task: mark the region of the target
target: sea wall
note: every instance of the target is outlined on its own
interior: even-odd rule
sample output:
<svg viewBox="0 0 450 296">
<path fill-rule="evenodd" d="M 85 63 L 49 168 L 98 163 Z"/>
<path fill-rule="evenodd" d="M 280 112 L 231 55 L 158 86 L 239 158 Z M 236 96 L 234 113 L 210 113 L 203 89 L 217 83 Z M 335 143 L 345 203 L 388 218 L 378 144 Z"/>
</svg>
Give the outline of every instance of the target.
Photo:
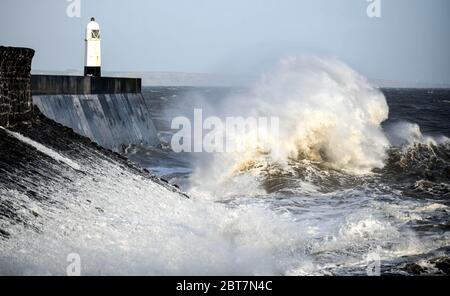
<svg viewBox="0 0 450 296">
<path fill-rule="evenodd" d="M 125 146 L 142 144 L 154 146 L 160 143 L 150 115 L 150 107 L 146 103 L 141 93 L 141 78 L 120 78 L 46 75 L 32 75 L 31 82 L 33 104 L 47 117 L 65 126 L 73 129 L 76 133 L 89 138 L 103 147 L 122 153 Z"/>
<path fill-rule="evenodd" d="M 26 48 L 0 47 L 0 126 L 9 127 L 25 120 L 31 120 L 34 104 L 45 116 L 65 126 L 73 129 L 76 133 L 89 138 L 104 147 L 117 152 L 122 152 L 124 147 L 131 145 L 157 145 L 159 141 L 156 130 L 150 116 L 150 108 L 145 101 L 141 93 L 141 79 L 135 78 L 120 78 L 98 77 L 39 75 L 30 75 L 32 59 L 34 55 L 34 50 Z"/>
<path fill-rule="evenodd" d="M 149 145 L 154 146 L 159 144 L 157 133 L 150 116 L 150 110 L 141 93 L 141 78 L 123 78 L 57 75 L 31 75 L 31 85 L 33 104 L 47 117 L 65 126 L 73 129 L 76 133 L 89 138 L 103 147 L 118 152 L 123 152 L 124 148 L 131 145 Z"/>
<path fill-rule="evenodd" d="M 17 123 L 23 120 L 28 120 L 32 114 L 33 106 L 31 96 L 31 86 L 30 75 L 32 59 L 34 55 L 34 50 L 26 48 L 17 48 L 0 46 L 0 126 L 8 127 Z"/>
<path fill-rule="evenodd" d="M 128 93 L 141 93 L 141 78 L 135 78 L 98 77 L 82 76 L 51 75 L 31 75 L 31 86 L 33 95 L 44 95 L 87 94 L 105 94 Z"/>
<path fill-rule="evenodd" d="M 79 94 L 65 95 L 33 95 L 33 102 L 45 116 L 63 125 L 71 128 L 77 133 L 87 137 L 96 142 L 103 147 L 110 149 L 117 152 L 122 152 L 124 147 L 134 144 L 135 145 L 139 144 L 155 146 L 159 143 L 156 130 L 150 117 L 150 108 L 146 103 L 141 93 L 113 93 L 111 94 L 88 94 L 83 95 Z"/>
</svg>

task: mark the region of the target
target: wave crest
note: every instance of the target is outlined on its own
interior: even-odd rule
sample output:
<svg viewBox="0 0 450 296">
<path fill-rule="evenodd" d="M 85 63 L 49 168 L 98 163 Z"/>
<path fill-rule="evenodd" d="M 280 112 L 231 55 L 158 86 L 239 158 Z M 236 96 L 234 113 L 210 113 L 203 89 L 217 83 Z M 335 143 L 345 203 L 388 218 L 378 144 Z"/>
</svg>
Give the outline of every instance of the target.
<svg viewBox="0 0 450 296">
<path fill-rule="evenodd" d="M 289 168 L 293 162 L 311 161 L 320 163 L 329 168 L 357 173 L 367 173 L 374 169 L 383 167 L 389 142 L 382 129 L 381 123 L 388 118 L 389 109 L 385 98 L 381 91 L 374 87 L 361 75 L 339 60 L 305 56 L 296 56 L 283 59 L 272 71 L 263 74 L 259 80 L 248 92 L 228 98 L 220 109 L 244 116 L 279 117 L 279 135 L 274 135 L 269 131 L 247 131 L 237 135 L 233 133 L 232 138 L 242 143 L 249 143 L 249 139 L 254 139 L 254 132 L 265 135 L 260 145 L 251 145 L 243 152 L 218 154 L 214 156 L 213 164 L 201 169 L 199 179 L 205 183 L 212 184 L 257 167 L 275 164 Z"/>
</svg>

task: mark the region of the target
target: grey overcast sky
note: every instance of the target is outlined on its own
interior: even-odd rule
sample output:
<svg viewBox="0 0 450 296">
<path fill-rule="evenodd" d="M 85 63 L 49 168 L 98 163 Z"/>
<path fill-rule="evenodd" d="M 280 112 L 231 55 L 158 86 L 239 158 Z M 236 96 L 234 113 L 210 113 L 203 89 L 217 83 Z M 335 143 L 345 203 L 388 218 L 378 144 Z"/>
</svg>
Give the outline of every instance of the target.
<svg viewBox="0 0 450 296">
<path fill-rule="evenodd" d="M 381 0 L 381 18 L 369 18 L 366 13 L 368 0 L 81 0 L 81 18 L 71 18 L 65 13 L 70 0 L 0 0 L 0 45 L 32 47 L 37 50 L 33 69 L 52 70 L 82 69 L 84 59 L 84 28 L 91 16 L 95 16 L 102 30 L 103 69 L 113 71 L 162 71 L 199 72 L 243 74 L 286 54 L 305 53 L 336 56 L 370 78 L 375 79 L 432 83 L 450 83 L 450 0 Z"/>
</svg>

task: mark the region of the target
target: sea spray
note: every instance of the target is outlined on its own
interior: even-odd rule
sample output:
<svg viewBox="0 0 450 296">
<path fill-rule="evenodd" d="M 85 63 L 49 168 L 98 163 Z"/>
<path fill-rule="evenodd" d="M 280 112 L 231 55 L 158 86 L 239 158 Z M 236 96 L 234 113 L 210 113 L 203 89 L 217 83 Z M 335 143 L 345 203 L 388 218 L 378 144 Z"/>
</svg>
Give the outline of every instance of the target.
<svg viewBox="0 0 450 296">
<path fill-rule="evenodd" d="M 421 130 L 420 126 L 418 124 L 405 121 L 394 122 L 390 124 L 385 128 L 385 132 L 392 146 L 410 146 L 416 144 L 420 144 L 435 145 L 444 144 L 450 142 L 449 138 L 445 136 L 436 136 L 424 135 Z"/>
<path fill-rule="evenodd" d="M 283 166 L 288 169 L 287 163 L 294 161 L 310 161 L 320 163 L 331 168 L 358 174 L 370 172 L 373 168 L 383 168 L 389 142 L 382 130 L 381 123 L 388 118 L 389 111 L 384 95 L 362 76 L 339 60 L 307 56 L 293 56 L 282 59 L 272 71 L 264 73 L 256 83 L 245 93 L 229 97 L 216 107 L 216 115 L 224 117 L 231 114 L 236 116 L 271 117 L 279 118 L 279 133 L 275 136 L 268 131 L 254 131 L 266 136 L 262 145 L 263 149 L 254 149 L 255 145 L 248 145 L 244 152 L 234 153 L 220 153 L 209 156 L 208 167 L 199 166 L 193 181 L 202 179 L 202 184 L 208 183 L 208 187 L 216 188 L 213 184 L 228 182 L 239 173 L 257 168 L 265 168 L 269 165 Z M 238 142 L 247 143 L 246 138 L 253 139 L 252 133 L 247 132 L 239 134 L 226 135 L 235 139 L 241 137 Z"/>
<path fill-rule="evenodd" d="M 40 125 L 30 132 L 24 127 L 14 130 L 36 142 L 31 144 L 0 129 L 3 162 L 16 158 L 18 167 L 2 162 L 0 167 L 10 173 L 0 175 L 6 188 L 0 189 L 0 207 L 17 211 L 17 217 L 27 223 L 27 228 L 7 216 L 3 217 L 0 227 L 7 234 L 0 242 L 0 274 L 66 274 L 69 254 L 77 254 L 81 257 L 81 275 L 119 274 L 134 275 L 299 275 L 345 275 L 366 274 L 368 255 L 373 253 L 382 259 L 382 274 L 406 274 L 401 269 L 404 263 L 416 263 L 415 258 L 430 258 L 429 251 L 437 250 L 442 257 L 441 248 L 449 245 L 449 232 L 443 233 L 448 216 L 446 188 L 410 174 L 415 170 L 438 181 L 448 183 L 448 148 L 414 149 L 410 163 L 398 170 L 395 164 L 405 165 L 396 159 L 387 160 L 386 169 L 391 161 L 394 167 L 387 172 L 362 176 L 320 167 L 320 163 L 306 159 L 296 162 L 306 170 L 314 170 L 324 176 L 334 176 L 332 182 L 319 182 L 327 190 L 319 190 L 295 176 L 288 178 L 281 174 L 276 189 L 268 193 L 258 186 L 261 171 L 275 168 L 254 161 L 245 174 L 237 172 L 218 186 L 224 195 L 212 196 L 204 191 L 212 176 L 206 176 L 198 191 L 189 200 L 165 189 L 121 162 L 117 163 L 96 148 L 81 145 L 79 137 L 62 138 L 64 145 L 55 145 L 62 127 Z M 174 169 L 173 165 L 186 161 L 186 155 L 159 151 L 153 148 L 140 156 L 146 160 L 153 159 L 159 168 Z M 45 149 L 37 149 L 37 142 L 81 166 L 83 171 L 75 170 L 59 157 Z M 221 155 L 207 154 L 214 157 L 215 162 L 206 162 L 206 174 L 220 169 L 211 169 L 216 163 L 220 165 Z M 357 185 L 346 185 L 345 178 L 361 180 Z M 222 162 L 223 167 L 231 168 L 240 162 Z M 30 162 L 22 155 L 33 156 L 34 161 Z M 177 175 L 190 177 L 188 171 Z M 259 154 L 254 160 L 262 159 L 265 154 Z M 243 116 L 251 111 L 242 109 Z M 272 156 L 266 153 L 269 162 Z M 403 178 L 399 183 L 396 176 Z"/>
</svg>

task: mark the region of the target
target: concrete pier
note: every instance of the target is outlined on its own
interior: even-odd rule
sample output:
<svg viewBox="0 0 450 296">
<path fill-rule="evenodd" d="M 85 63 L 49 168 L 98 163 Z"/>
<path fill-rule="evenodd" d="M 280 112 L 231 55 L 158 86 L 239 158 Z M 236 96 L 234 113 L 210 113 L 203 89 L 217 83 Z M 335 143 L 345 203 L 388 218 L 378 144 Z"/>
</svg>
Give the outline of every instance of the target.
<svg viewBox="0 0 450 296">
<path fill-rule="evenodd" d="M 106 94 L 129 93 L 141 93 L 141 78 L 126 78 L 104 77 L 81 76 L 47 75 L 31 75 L 31 89 L 33 95 L 74 95 L 79 94 L 83 95 L 92 94 Z"/>
<path fill-rule="evenodd" d="M 156 130 L 151 119 L 149 106 L 141 93 L 141 78 L 124 78 L 44 75 L 30 75 L 32 59 L 34 55 L 34 50 L 25 48 L 0 47 L 0 126 L 9 127 L 23 121 L 32 120 L 33 114 L 39 111 L 48 118 L 74 130 L 78 134 L 88 137 L 102 146 L 121 153 L 124 148 L 130 145 L 158 145 L 159 141 Z"/>
</svg>

